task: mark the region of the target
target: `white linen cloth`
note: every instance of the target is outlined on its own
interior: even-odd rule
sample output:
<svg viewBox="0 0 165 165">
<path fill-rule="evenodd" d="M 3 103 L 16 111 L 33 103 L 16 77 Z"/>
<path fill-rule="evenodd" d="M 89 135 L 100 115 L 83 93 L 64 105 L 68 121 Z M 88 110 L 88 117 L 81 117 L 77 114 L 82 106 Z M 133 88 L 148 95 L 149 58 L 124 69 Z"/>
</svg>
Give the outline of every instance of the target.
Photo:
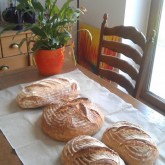
<svg viewBox="0 0 165 165">
<path fill-rule="evenodd" d="M 0 128 L 11 145 L 16 152 L 21 161 L 26 165 L 34 165 L 38 164 L 43 165 L 62 165 L 60 158 L 61 152 L 65 144 L 64 142 L 59 142 L 52 139 L 43 133 L 40 124 L 41 117 L 42 111 L 42 107 L 34 110 L 21 110 L 16 103 L 15 99 L 21 88 L 28 84 L 21 84 L 0 91 Z M 83 74 L 80 70 L 77 69 L 71 72 L 59 75 L 53 76 L 51 77 L 66 77 L 74 79 L 79 83 L 80 89 L 80 96 L 87 97 L 101 107 L 105 117 L 105 121 L 103 126 L 98 133 L 93 136 L 100 140 L 104 131 L 108 127 L 113 123 L 117 121 L 127 121 L 132 122 L 139 125 L 150 134 L 155 141 L 158 146 L 160 151 L 160 155 L 156 165 L 165 165 L 165 126 L 159 125 L 155 125 L 152 121 L 148 121 L 142 113 L 136 109 L 131 105 L 127 103 L 120 98 L 103 87 Z"/>
</svg>

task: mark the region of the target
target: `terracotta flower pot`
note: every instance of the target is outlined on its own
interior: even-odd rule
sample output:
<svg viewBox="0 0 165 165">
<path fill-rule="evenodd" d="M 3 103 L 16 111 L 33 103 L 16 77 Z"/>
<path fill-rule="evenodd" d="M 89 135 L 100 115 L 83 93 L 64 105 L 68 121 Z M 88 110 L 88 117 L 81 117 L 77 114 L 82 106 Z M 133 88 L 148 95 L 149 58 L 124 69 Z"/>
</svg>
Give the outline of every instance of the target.
<svg viewBox="0 0 165 165">
<path fill-rule="evenodd" d="M 64 48 L 60 48 L 56 50 L 40 50 L 36 51 L 34 58 L 35 58 L 36 65 L 40 73 L 40 74 L 48 76 L 60 73 L 62 69 L 64 62 L 64 52 L 65 48 L 63 47 Z"/>
</svg>

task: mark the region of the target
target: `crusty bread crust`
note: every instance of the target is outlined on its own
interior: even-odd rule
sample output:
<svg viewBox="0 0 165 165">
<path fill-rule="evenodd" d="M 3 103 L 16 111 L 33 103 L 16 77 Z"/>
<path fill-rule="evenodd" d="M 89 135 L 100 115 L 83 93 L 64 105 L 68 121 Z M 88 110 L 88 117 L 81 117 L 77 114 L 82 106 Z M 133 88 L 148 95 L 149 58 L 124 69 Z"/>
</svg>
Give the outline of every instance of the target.
<svg viewBox="0 0 165 165">
<path fill-rule="evenodd" d="M 23 88 L 21 92 L 17 95 L 16 100 L 18 104 L 21 108 L 35 108 L 42 107 L 48 105 L 52 103 L 57 104 L 62 104 L 66 102 L 71 99 L 76 98 L 79 92 L 79 87 L 77 83 L 73 80 L 72 79 L 60 78 L 54 78 L 49 79 L 44 79 L 33 83 Z"/>
<path fill-rule="evenodd" d="M 128 122 L 122 121 L 123 122 L 119 122 L 115 123 L 109 128 L 105 131 L 103 135 L 102 140 L 105 144 L 117 152 L 120 156 L 125 162 L 126 164 L 131 165 L 153 165 L 154 161 L 157 159 L 159 154 L 158 149 L 156 145 L 153 141 L 152 139 L 143 129 L 136 125 Z"/>
<path fill-rule="evenodd" d="M 110 149 L 104 144 L 100 141 L 95 138 L 89 136 L 81 135 L 82 136 L 78 136 L 68 142 L 67 143 L 64 147 L 61 155 L 61 159 L 64 165 L 107 165 L 125 165 L 121 158 L 119 156 L 116 152 Z"/>
<path fill-rule="evenodd" d="M 57 140 L 62 141 L 67 141 L 79 135 L 92 135 L 96 133 L 101 127 L 104 121 L 104 117 L 102 113 L 98 107 L 88 99 L 86 98 L 78 98 L 68 102 L 67 104 L 62 106 L 54 105 L 53 104 L 44 108 L 43 114 L 42 117 L 42 125 L 43 131 L 51 137 Z"/>
</svg>

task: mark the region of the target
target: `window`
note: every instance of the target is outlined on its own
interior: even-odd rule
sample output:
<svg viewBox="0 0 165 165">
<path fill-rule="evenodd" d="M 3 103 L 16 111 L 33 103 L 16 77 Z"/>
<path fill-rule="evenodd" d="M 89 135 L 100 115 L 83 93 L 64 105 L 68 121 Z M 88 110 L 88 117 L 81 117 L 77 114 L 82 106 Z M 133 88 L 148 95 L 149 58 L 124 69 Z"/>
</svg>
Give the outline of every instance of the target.
<svg viewBox="0 0 165 165">
<path fill-rule="evenodd" d="M 146 101 L 150 104 L 165 112 L 165 4 L 164 0 L 151 0 L 151 5 L 149 21 L 147 33 L 147 37 L 151 34 L 154 29 L 156 31 L 155 35 L 154 42 L 152 46 L 152 52 L 147 69 L 148 73 L 145 77 L 144 80 L 141 94 L 141 98 Z"/>
</svg>

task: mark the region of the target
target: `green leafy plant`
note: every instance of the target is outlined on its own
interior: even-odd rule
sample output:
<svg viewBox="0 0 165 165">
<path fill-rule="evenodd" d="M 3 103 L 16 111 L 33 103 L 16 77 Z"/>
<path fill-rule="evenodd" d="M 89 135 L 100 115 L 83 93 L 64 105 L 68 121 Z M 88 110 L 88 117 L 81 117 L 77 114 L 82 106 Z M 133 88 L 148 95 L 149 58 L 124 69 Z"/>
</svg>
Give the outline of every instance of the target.
<svg viewBox="0 0 165 165">
<path fill-rule="evenodd" d="M 34 42 L 33 46 L 32 51 L 35 51 L 39 49 L 50 50 L 52 50 L 60 48 L 67 44 L 68 40 L 72 38 L 71 30 L 73 26 L 77 21 L 78 20 L 81 13 L 84 13 L 84 10 L 75 7 L 71 7 L 71 2 L 75 1 L 73 0 L 66 0 L 60 9 L 57 4 L 57 0 L 45 0 L 44 6 L 39 2 L 35 0 L 19 0 L 19 5 L 17 6 L 17 10 L 21 10 L 22 12 L 22 16 L 25 12 L 30 14 L 35 13 L 36 18 L 36 22 L 32 24 L 30 23 L 23 23 L 23 29 L 17 32 L 19 33 L 23 31 L 26 31 L 31 30 L 33 34 L 29 41 L 30 42 Z M 23 43 L 26 39 L 23 39 L 21 43 L 20 42 L 20 47 L 21 47 Z M 10 27 L 6 27 L 7 30 L 14 26 L 12 24 Z"/>
<path fill-rule="evenodd" d="M 47 50 L 57 49 L 62 47 L 66 44 L 67 44 L 68 40 L 72 38 L 71 29 L 72 27 L 77 21 L 81 12 L 81 10 L 76 8 L 70 7 L 70 3 L 75 0 L 67 0 L 60 9 L 57 5 L 57 0 L 53 1 L 54 0 L 45 0 L 45 4 L 44 6 L 39 2 L 34 1 L 30 0 L 21 0 L 20 5 L 19 3 L 18 8 L 24 9 L 25 12 L 34 12 L 37 18 L 37 19 L 36 23 L 32 24 L 25 24 L 25 29 L 27 30 L 31 30 L 34 34 L 33 38 L 31 38 L 30 42 L 34 42 L 35 43 L 32 50 L 34 51 L 38 49 L 49 49 Z M 27 10 L 27 6 L 28 4 L 29 8 Z"/>
</svg>

